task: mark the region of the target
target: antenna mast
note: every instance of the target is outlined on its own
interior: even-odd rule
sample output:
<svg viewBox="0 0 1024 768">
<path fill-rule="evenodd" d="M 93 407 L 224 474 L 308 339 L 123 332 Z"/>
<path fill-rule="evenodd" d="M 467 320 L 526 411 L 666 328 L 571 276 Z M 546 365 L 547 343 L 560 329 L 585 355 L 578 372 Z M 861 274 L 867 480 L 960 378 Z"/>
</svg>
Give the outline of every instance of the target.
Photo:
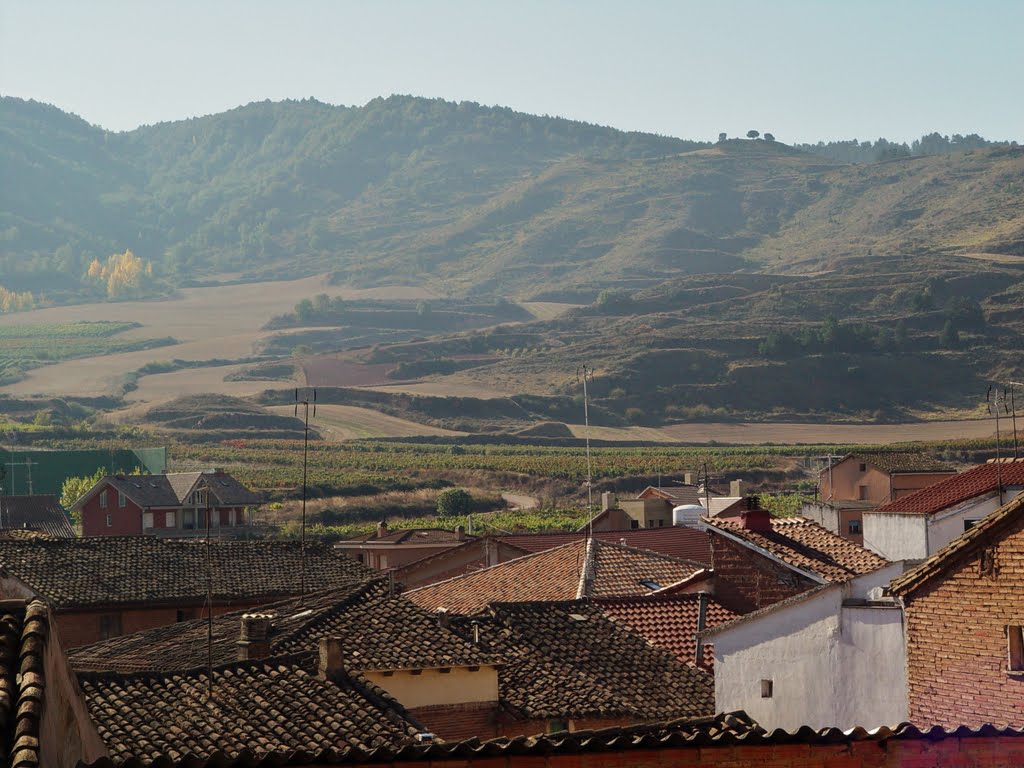
<svg viewBox="0 0 1024 768">
<path fill-rule="evenodd" d="M 309 395 L 310 390 L 306 389 L 304 398 L 300 400 L 299 391 L 296 387 L 295 394 L 295 416 L 297 417 L 299 405 L 304 407 L 304 435 L 303 458 L 302 493 L 300 540 L 300 597 L 304 598 L 306 593 L 306 525 L 307 485 L 308 453 L 309 422 L 310 416 L 310 405 L 312 405 L 312 416 L 316 417 L 316 404 L 317 396 L 316 389 L 312 388 L 312 400 Z"/>
<path fill-rule="evenodd" d="M 986 395 L 988 412 L 995 416 L 996 426 L 996 455 L 998 494 L 1000 507 L 1003 503 L 1002 462 L 1000 452 L 1000 427 L 999 423 L 1000 415 L 1000 408 L 1006 409 L 1006 389 L 1000 394 L 998 388 L 990 385 Z"/>
<path fill-rule="evenodd" d="M 1015 402 L 1014 393 L 1015 387 L 1021 384 L 1015 381 L 1010 381 L 1009 383 L 1010 405 L 1012 420 L 1014 455 L 1014 460 L 1018 460 L 1018 444 L 1016 424 Z"/>
<path fill-rule="evenodd" d="M 593 515 L 592 492 L 592 469 L 590 443 L 589 418 L 588 395 L 588 378 L 593 381 L 593 369 L 584 363 L 577 371 L 577 379 L 582 378 L 584 401 L 585 431 L 585 437 L 587 472 L 587 478 L 586 483 L 588 495 L 588 539 L 593 537 Z"/>
<path fill-rule="evenodd" d="M 206 528 L 207 611 L 207 656 L 208 678 L 207 683 L 208 700 L 213 698 L 213 673 L 212 650 L 213 635 L 212 596 L 213 587 L 211 541 L 211 518 L 210 491 L 209 481 L 204 478 L 204 485 Z"/>
</svg>

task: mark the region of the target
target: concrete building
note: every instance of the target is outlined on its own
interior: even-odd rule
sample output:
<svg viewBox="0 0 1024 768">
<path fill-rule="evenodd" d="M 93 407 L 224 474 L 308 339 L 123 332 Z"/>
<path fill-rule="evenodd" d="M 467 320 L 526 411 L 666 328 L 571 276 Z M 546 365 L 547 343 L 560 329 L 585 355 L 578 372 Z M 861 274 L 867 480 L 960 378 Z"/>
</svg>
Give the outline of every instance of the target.
<svg viewBox="0 0 1024 768">
<path fill-rule="evenodd" d="M 951 467 L 921 454 L 886 452 L 861 452 L 849 454 L 819 472 L 819 498 L 824 502 L 847 501 L 862 501 L 877 506 L 893 501 L 956 474 Z"/>
<path fill-rule="evenodd" d="M 902 572 L 902 564 L 894 563 L 843 582 L 827 584 L 701 633 L 703 640 L 714 645 L 716 711 L 744 710 L 766 729 L 794 729 L 804 725 L 819 728 L 832 726 L 845 729 L 861 726 L 868 728 L 906 721 L 908 711 L 902 611 L 893 599 L 871 599 L 873 589 L 882 588 Z"/>
<path fill-rule="evenodd" d="M 1024 491 L 1024 460 L 1006 460 L 983 464 L 873 510 L 864 513 L 864 546 L 890 560 L 922 560 L 940 550 L 980 520 Z"/>
</svg>

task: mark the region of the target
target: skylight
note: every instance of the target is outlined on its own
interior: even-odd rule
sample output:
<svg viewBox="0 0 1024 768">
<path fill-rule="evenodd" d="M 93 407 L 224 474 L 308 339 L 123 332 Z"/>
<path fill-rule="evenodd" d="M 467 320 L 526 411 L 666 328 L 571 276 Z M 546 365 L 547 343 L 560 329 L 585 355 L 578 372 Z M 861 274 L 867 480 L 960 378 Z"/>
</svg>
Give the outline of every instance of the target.
<svg viewBox="0 0 1024 768">
<path fill-rule="evenodd" d="M 651 579 L 640 579 L 639 584 L 651 590 L 659 590 L 663 587 L 655 581 Z"/>
</svg>

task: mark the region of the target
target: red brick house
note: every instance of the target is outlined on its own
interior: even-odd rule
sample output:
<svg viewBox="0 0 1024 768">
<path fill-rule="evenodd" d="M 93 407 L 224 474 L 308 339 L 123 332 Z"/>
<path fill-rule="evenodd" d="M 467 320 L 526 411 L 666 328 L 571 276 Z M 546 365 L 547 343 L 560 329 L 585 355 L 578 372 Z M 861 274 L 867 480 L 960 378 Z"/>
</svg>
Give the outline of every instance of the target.
<svg viewBox="0 0 1024 768">
<path fill-rule="evenodd" d="M 81 513 L 83 537 L 136 535 L 145 534 L 180 537 L 205 535 L 207 508 L 210 513 L 210 527 L 214 532 L 223 533 L 248 524 L 247 508 L 260 503 L 260 498 L 224 471 L 217 470 L 210 472 L 196 472 L 153 475 L 113 475 L 102 478 L 71 507 Z"/>
<path fill-rule="evenodd" d="M 866 549 L 827 530 L 813 521 L 800 517 L 776 518 L 750 501 L 740 515 L 729 518 L 706 518 L 702 521 L 710 535 L 716 598 L 733 611 L 742 614 L 761 609 L 823 585 L 843 582 L 888 565 L 889 561 Z"/>
<path fill-rule="evenodd" d="M 964 725 L 1001 724 L 1024 725 L 1024 601 L 1020 598 L 1024 587 L 1024 496 L 1019 496 L 984 519 L 927 560 L 891 583 L 890 591 L 903 602 L 906 622 L 909 711 L 911 722 L 922 725 Z"/>
</svg>

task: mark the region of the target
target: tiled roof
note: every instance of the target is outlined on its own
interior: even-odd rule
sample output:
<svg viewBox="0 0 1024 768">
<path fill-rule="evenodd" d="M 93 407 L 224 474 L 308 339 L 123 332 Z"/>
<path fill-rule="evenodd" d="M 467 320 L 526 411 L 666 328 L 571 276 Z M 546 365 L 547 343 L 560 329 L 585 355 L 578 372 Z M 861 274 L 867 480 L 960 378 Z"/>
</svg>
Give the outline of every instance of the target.
<svg viewBox="0 0 1024 768">
<path fill-rule="evenodd" d="M 470 642 L 439 626 L 438 620 L 403 598 L 389 598 L 387 579 L 379 579 L 356 586 L 263 606 L 258 612 L 274 616 L 268 637 L 271 655 L 316 650 L 320 639 L 334 636 L 342 641 L 342 653 L 348 667 L 354 670 L 430 668 L 491 664 L 495 660 Z M 74 669 L 124 672 L 185 669 L 206 663 L 207 620 L 197 620 L 160 627 L 70 650 L 68 654 Z M 237 658 L 241 618 L 249 609 L 214 617 L 212 652 L 214 664 L 227 663 Z"/>
<path fill-rule="evenodd" d="M 656 646 L 668 650 L 681 662 L 691 664 L 695 661 L 696 639 L 701 596 L 693 593 L 680 595 L 603 599 L 598 604 L 604 612 Z M 705 595 L 707 602 L 704 628 L 710 628 L 734 619 L 737 615 L 716 601 L 713 596 Z M 708 642 L 703 649 L 703 665 L 710 667 L 713 663 L 713 646 Z"/>
<path fill-rule="evenodd" d="M 206 544 L 198 541 L 169 541 L 152 536 L 18 541 L 0 539 L 0 566 L 56 608 L 163 601 L 202 600 L 206 597 Z M 210 544 L 215 599 L 272 599 L 301 593 L 300 567 L 301 551 L 299 542 L 271 541 L 217 541 Z M 371 578 L 378 573 L 324 545 L 305 545 L 306 586 L 319 589 L 343 587 Z"/>
<path fill-rule="evenodd" d="M 660 488 L 649 486 L 642 491 L 637 498 L 645 495 L 659 497 L 676 505 L 700 505 L 705 497 L 705 493 L 696 485 L 682 485 Z M 711 497 L 718 495 L 712 491 Z"/>
<path fill-rule="evenodd" d="M 891 474 L 912 473 L 932 473 L 951 472 L 955 471 L 953 466 L 922 453 L 878 451 L 860 451 L 855 453 L 848 454 L 842 461 L 850 460 L 870 463 L 882 470 Z"/>
<path fill-rule="evenodd" d="M 408 598 L 430 611 L 443 608 L 457 614 L 471 614 L 494 602 L 557 601 L 581 598 L 646 594 L 685 578 L 703 568 L 702 564 L 674 558 L 594 538 L 590 541 L 579 539 L 554 549 L 529 555 L 479 571 L 406 592 Z"/>
<path fill-rule="evenodd" d="M 890 590 L 893 594 L 905 596 L 975 553 L 978 549 L 998 539 L 1002 530 L 1009 524 L 1019 521 L 1024 511 L 1024 493 L 988 515 L 951 542 L 915 567 L 907 571 L 890 583 Z"/>
<path fill-rule="evenodd" d="M 383 536 L 378 537 L 376 531 L 351 537 L 339 543 L 345 544 L 364 542 L 395 544 L 412 543 L 458 543 L 472 537 L 464 533 L 443 529 L 419 528 L 415 529 L 398 529 L 389 531 Z"/>
<path fill-rule="evenodd" d="M 702 531 L 685 526 L 673 526 L 668 527 L 645 529 L 633 529 L 617 531 L 595 531 L 593 535 L 595 539 L 620 543 L 674 557 L 711 564 L 711 551 L 707 534 Z M 532 552 L 539 552 L 587 537 L 586 531 L 579 532 L 547 534 L 520 534 L 501 536 L 501 540 L 515 545 Z"/>
<path fill-rule="evenodd" d="M 200 669 L 182 672 L 123 675 L 115 673 L 80 673 L 79 682 L 91 717 L 115 765 L 133 759 L 147 764 L 159 759 L 256 758 L 275 753 L 300 752 L 336 760 L 350 748 L 396 747 L 409 742 L 420 729 L 394 700 L 356 675 L 335 674 L 326 680 L 318 674 L 318 654 L 311 652 L 250 662 L 240 662 L 213 668 L 213 696 L 207 697 L 208 670 Z"/>
<path fill-rule="evenodd" d="M 44 666 L 44 653 L 49 631 L 49 618 L 46 606 L 38 600 L 30 602 L 7 600 L 0 603 L 0 764 L 16 768 L 33 768 L 40 763 L 40 737 L 41 703 L 46 685 Z"/>
<path fill-rule="evenodd" d="M 67 515 L 61 506 L 57 497 L 50 495 L 36 495 L 32 496 L 0 496 L 0 529 L 16 529 L 40 531 L 56 538 L 74 538 L 76 534 Z"/>
<path fill-rule="evenodd" d="M 965 501 L 997 490 L 1001 481 L 1003 485 L 1024 485 L 1024 459 L 1021 460 L 982 464 L 879 507 L 874 513 L 932 514 Z"/>
<path fill-rule="evenodd" d="M 100 480 L 72 506 L 78 507 L 108 484 L 142 507 L 177 507 L 185 504 L 191 491 L 196 487 L 207 487 L 216 501 L 225 506 L 243 506 L 259 504 L 262 499 L 230 475 L 222 472 L 189 472 L 151 475 L 109 475 Z"/>
<path fill-rule="evenodd" d="M 826 582 L 844 582 L 857 575 L 872 572 L 890 562 L 851 541 L 830 532 L 816 523 L 801 517 L 771 518 L 772 530 L 763 532 L 744 529 L 740 521 L 733 519 L 704 519 L 710 529 L 725 532 L 747 544 L 765 550 L 784 562 L 798 569 L 816 574 Z"/>
<path fill-rule="evenodd" d="M 551 765 L 562 755 L 569 761 L 578 760 L 579 756 L 638 751 L 645 753 L 634 760 L 623 753 L 622 764 L 642 763 L 653 755 L 667 763 L 699 758 L 700 747 L 761 747 L 765 753 L 747 751 L 745 764 L 775 756 L 774 747 L 831 746 L 839 755 L 862 750 L 851 745 L 873 743 L 880 745 L 875 754 L 883 761 L 885 753 L 918 752 L 918 748 L 896 746 L 900 742 L 920 742 L 921 747 L 937 744 L 946 739 L 964 739 L 963 748 L 968 754 L 974 750 L 968 743 L 973 738 L 1006 740 L 1007 755 L 1012 755 L 1019 747 L 1017 741 L 1024 738 L 1024 728 L 985 726 L 975 729 L 962 726 L 948 730 L 937 726 L 922 728 L 907 723 L 867 730 L 859 726 L 845 731 L 835 727 L 816 729 L 804 726 L 789 732 L 782 729 L 765 731 L 743 711 L 712 716 L 582 731 L 498 738 L 482 742 L 474 739 L 464 742 L 437 742 L 427 745 L 410 745 L 397 748 L 380 747 L 370 755 L 357 748 L 341 755 L 333 753 L 313 756 L 316 763 L 333 764 L 367 764 L 370 757 L 375 764 L 420 762 L 443 766 L 444 761 L 468 761 L 477 766 L 487 759 L 510 761 L 535 759 Z M 194 768 L 249 768 L 252 762 L 243 759 L 231 762 L 216 758 L 212 760 L 166 760 L 164 765 Z M 305 752 L 275 755 L 274 766 L 307 765 L 311 759 Z M 85 768 L 111 768 L 114 762 L 104 756 Z M 930 755 L 933 766 L 943 753 L 933 751 Z M 888 742 L 896 742 L 890 751 Z"/>
<path fill-rule="evenodd" d="M 599 607 L 583 602 L 493 604 L 486 613 L 477 618 L 481 642 L 506 660 L 498 681 L 502 703 L 529 718 L 568 717 L 629 717 L 648 720 L 711 714 L 714 710 L 713 678 L 704 671 L 682 664 L 670 653 L 647 643 L 643 638 L 619 627 L 605 616 Z M 468 631 L 470 619 L 460 619 L 457 625 Z"/>
</svg>

